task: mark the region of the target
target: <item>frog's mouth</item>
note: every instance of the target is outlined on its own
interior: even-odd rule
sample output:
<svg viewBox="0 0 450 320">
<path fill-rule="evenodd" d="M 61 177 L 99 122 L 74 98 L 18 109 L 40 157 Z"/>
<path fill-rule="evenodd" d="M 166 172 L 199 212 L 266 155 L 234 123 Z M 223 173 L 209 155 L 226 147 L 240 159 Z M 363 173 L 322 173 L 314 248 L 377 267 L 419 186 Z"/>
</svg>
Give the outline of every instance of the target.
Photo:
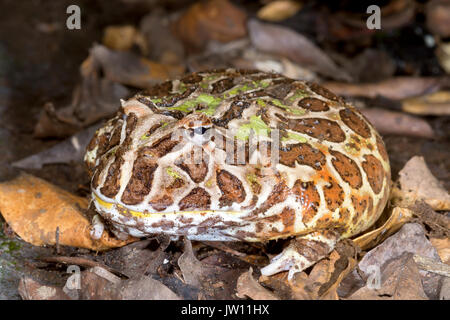
<svg viewBox="0 0 450 320">
<path fill-rule="evenodd" d="M 148 218 L 165 216 L 178 215 L 204 215 L 208 214 L 231 215 L 239 215 L 244 213 L 241 211 L 228 211 L 206 210 L 184 211 L 176 211 L 164 212 L 166 211 L 158 212 L 143 212 L 132 209 L 120 204 L 113 202 L 109 202 L 102 199 L 95 193 L 93 192 L 94 200 L 99 207 L 104 211 L 108 212 L 114 209 L 126 216 L 132 216 L 136 218 Z"/>
</svg>

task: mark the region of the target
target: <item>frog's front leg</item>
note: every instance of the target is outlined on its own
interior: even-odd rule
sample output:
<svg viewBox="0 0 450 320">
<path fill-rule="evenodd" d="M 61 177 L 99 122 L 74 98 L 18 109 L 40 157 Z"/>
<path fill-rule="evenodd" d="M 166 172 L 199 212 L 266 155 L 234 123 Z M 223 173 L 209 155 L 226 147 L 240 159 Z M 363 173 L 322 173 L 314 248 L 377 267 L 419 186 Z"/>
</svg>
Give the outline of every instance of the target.
<svg viewBox="0 0 450 320">
<path fill-rule="evenodd" d="M 296 237 L 289 244 L 280 254 L 271 259 L 271 263 L 265 267 L 261 269 L 262 275 L 269 276 L 284 271 L 289 271 L 288 275 L 288 279 L 291 280 L 296 272 L 300 272 L 314 264 L 328 255 L 334 248 L 339 238 L 339 234 L 336 232 L 328 230 L 323 230 Z"/>
</svg>

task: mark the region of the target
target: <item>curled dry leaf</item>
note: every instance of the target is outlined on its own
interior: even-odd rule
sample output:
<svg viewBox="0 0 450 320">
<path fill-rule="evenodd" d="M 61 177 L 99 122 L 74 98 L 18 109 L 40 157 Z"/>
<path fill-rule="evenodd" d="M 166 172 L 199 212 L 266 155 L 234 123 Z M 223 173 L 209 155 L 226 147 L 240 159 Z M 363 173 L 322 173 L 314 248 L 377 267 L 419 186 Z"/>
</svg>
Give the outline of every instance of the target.
<svg viewBox="0 0 450 320">
<path fill-rule="evenodd" d="M 85 129 L 48 149 L 15 162 L 11 165 L 18 168 L 41 169 L 44 164 L 65 163 L 67 164 L 73 161 L 81 161 L 84 155 L 87 145 L 97 129 L 99 128 L 100 124 L 96 124 Z"/>
<path fill-rule="evenodd" d="M 399 229 L 404 224 L 409 221 L 413 218 L 413 213 L 410 209 L 398 207 L 395 207 L 386 222 L 382 226 L 371 231 L 365 233 L 353 239 L 353 242 L 358 245 L 361 249 L 365 250 L 374 247 Z"/>
<path fill-rule="evenodd" d="M 360 110 L 375 127 L 380 134 L 385 135 L 391 134 L 421 137 L 426 138 L 433 138 L 435 135 L 433 130 L 429 123 L 418 117 L 399 112 L 391 111 L 379 108 L 365 108 Z"/>
<path fill-rule="evenodd" d="M 381 273 L 380 286 L 375 288 L 371 285 L 367 285 L 357 291 L 348 298 L 352 300 L 428 300 L 423 288 L 421 279 L 418 268 L 414 261 L 412 253 L 404 253 L 403 255 L 389 263 L 386 266 Z"/>
<path fill-rule="evenodd" d="M 432 175 L 425 162 L 423 157 L 415 156 L 406 163 L 404 167 L 399 173 L 399 178 L 400 188 L 396 187 L 393 189 L 392 194 L 393 200 L 396 202 L 402 203 L 402 206 L 412 205 L 418 200 L 422 200 L 435 210 L 450 210 L 450 195 L 441 185 L 439 181 Z"/>
<path fill-rule="evenodd" d="M 8 225 L 25 241 L 38 246 L 57 244 L 84 248 L 98 251 L 121 246 L 135 240 L 123 241 L 111 238 L 105 230 L 99 240 L 93 240 L 90 235 L 91 224 L 82 211 L 88 207 L 88 200 L 74 195 L 34 176 L 22 173 L 16 179 L 0 184 L 0 211 Z"/>
<path fill-rule="evenodd" d="M 382 269 L 391 260 L 399 258 L 402 254 L 407 253 L 415 254 L 430 258 L 439 263 L 440 259 L 435 249 L 425 235 L 425 229 L 419 223 L 407 223 L 397 232 L 368 252 L 364 256 L 358 264 L 359 269 L 368 277 L 373 274 L 375 269 Z M 420 275 L 422 280 L 424 290 L 430 298 L 436 298 L 439 294 L 438 289 L 441 276 L 429 272 L 421 271 Z M 360 275 L 354 271 L 351 276 L 361 280 Z M 367 280 L 363 279 L 364 283 Z"/>
<path fill-rule="evenodd" d="M 105 28 L 102 43 L 109 48 L 115 50 L 123 51 L 127 51 L 131 49 L 133 45 L 137 45 L 141 50 L 142 54 L 146 54 L 148 51 L 147 45 L 141 33 L 134 26 L 130 25 L 125 25 L 123 26 L 109 26 Z"/>
<path fill-rule="evenodd" d="M 300 2 L 289 0 L 277 0 L 268 3 L 262 8 L 257 12 L 257 15 L 260 19 L 273 22 L 281 21 L 293 16 L 300 10 L 302 6 Z"/>
<path fill-rule="evenodd" d="M 294 31 L 284 27 L 272 24 L 259 22 L 253 19 L 248 22 L 249 35 L 253 46 L 259 50 L 285 57 L 302 66 L 306 67 L 314 72 L 317 72 L 334 79 L 345 80 L 351 80 L 350 76 L 342 69 L 337 66 L 329 56 L 306 37 Z"/>
<path fill-rule="evenodd" d="M 450 91 L 439 91 L 434 93 L 412 98 L 406 99 L 402 102 L 402 109 L 407 112 L 415 114 L 424 115 L 450 115 Z"/>
<path fill-rule="evenodd" d="M 426 8 L 426 21 L 428 29 L 433 33 L 442 37 L 450 37 L 450 2 L 446 0 L 432 0 L 427 3 Z"/>
<path fill-rule="evenodd" d="M 353 270 L 357 263 L 354 257 L 355 253 L 354 248 L 350 241 L 343 241 L 338 244 L 335 250 L 332 251 L 329 256 L 316 264 L 308 275 L 305 272 L 297 273 L 291 282 L 287 278 L 287 273 L 282 273 L 269 277 L 261 277 L 261 281 L 269 287 L 273 288 L 275 293 L 279 296 L 287 299 L 306 300 L 316 299 L 327 300 L 339 300 L 337 290 L 342 280 Z"/>
<path fill-rule="evenodd" d="M 347 96 L 354 96 L 372 98 L 379 96 L 395 100 L 399 100 L 432 92 L 438 91 L 441 87 L 449 85 L 450 81 L 450 78 L 422 77 L 395 77 L 393 78 L 374 83 L 363 83 L 359 84 L 338 82 L 324 82 L 322 85 L 331 91 L 338 95 Z"/>
<path fill-rule="evenodd" d="M 174 32 L 183 42 L 189 51 L 193 52 L 203 49 L 209 41 L 213 40 L 221 42 L 226 42 L 245 37 L 247 32 L 245 22 L 247 17 L 245 12 L 240 9 L 227 0 L 210 0 L 206 1 L 199 1 L 193 4 L 173 25 Z"/>
<path fill-rule="evenodd" d="M 252 274 L 254 269 L 250 268 L 248 271 L 241 274 L 237 281 L 237 285 L 236 289 L 237 291 L 236 295 L 240 298 L 245 298 L 247 297 L 253 300 L 280 300 L 277 296 L 267 289 L 262 286 L 259 282 L 254 279 Z"/>
<path fill-rule="evenodd" d="M 106 78 L 114 82 L 132 86 L 143 89 L 148 88 L 157 83 L 180 75 L 184 72 L 184 67 L 179 65 L 166 65 L 151 61 L 129 52 L 122 52 L 110 50 L 104 46 L 96 45 L 91 50 L 91 54 L 100 64 Z"/>
</svg>

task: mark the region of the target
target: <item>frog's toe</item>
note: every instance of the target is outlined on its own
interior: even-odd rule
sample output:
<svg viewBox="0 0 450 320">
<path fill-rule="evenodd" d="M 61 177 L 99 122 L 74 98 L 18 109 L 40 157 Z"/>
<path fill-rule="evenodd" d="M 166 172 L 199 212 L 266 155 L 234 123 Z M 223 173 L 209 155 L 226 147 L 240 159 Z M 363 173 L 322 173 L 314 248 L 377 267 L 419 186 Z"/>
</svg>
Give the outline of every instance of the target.
<svg viewBox="0 0 450 320">
<path fill-rule="evenodd" d="M 261 269 L 262 275 L 269 276 L 284 271 L 289 271 L 288 278 L 290 281 L 296 273 L 300 272 L 314 264 L 328 255 L 333 250 L 338 239 L 337 233 L 333 232 L 314 232 L 291 240 L 290 244 L 278 255 L 271 259 L 271 263 L 265 267 Z"/>
</svg>

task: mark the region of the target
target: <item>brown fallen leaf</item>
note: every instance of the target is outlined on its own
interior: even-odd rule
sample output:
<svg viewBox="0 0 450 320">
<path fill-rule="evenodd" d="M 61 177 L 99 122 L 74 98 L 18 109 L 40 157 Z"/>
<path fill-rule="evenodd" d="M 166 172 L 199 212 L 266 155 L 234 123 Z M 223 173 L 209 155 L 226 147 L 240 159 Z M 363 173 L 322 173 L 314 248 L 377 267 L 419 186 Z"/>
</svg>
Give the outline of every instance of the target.
<svg viewBox="0 0 450 320">
<path fill-rule="evenodd" d="M 137 30 L 134 26 L 130 25 L 124 25 L 122 26 L 109 26 L 105 28 L 102 43 L 109 48 L 113 50 L 126 51 L 130 50 L 133 45 L 137 45 L 141 50 L 142 54 L 147 54 L 148 50 L 146 42 L 139 30 Z"/>
<path fill-rule="evenodd" d="M 446 41 L 438 41 L 437 46 L 436 52 L 436 56 L 441 66 L 446 72 L 448 74 L 450 74 L 450 42 Z"/>
<path fill-rule="evenodd" d="M 410 209 L 398 207 L 394 207 L 388 219 L 382 226 L 371 231 L 365 233 L 353 239 L 353 242 L 358 245 L 361 249 L 366 250 L 374 247 L 388 237 L 398 230 L 404 224 L 409 221 L 413 218 L 413 213 Z"/>
<path fill-rule="evenodd" d="M 267 289 L 262 286 L 258 281 L 254 279 L 252 274 L 254 269 L 250 268 L 247 272 L 242 273 L 240 277 L 238 278 L 237 285 L 236 289 L 237 291 L 236 295 L 240 298 L 245 298 L 247 297 L 253 300 L 280 300 L 277 296 Z"/>
<path fill-rule="evenodd" d="M 412 98 L 406 99 L 402 101 L 402 110 L 411 113 L 421 115 L 450 115 L 450 91 L 439 91 L 434 93 Z"/>
<path fill-rule="evenodd" d="M 143 17 L 140 23 L 140 31 L 143 35 L 147 44 L 151 49 L 148 53 L 149 59 L 160 63 L 177 65 L 184 64 L 184 48 L 181 42 L 171 31 L 169 27 L 169 21 L 167 13 L 162 8 L 155 8 L 147 15 Z"/>
<path fill-rule="evenodd" d="M 418 268 L 414 261 L 412 253 L 404 253 L 403 255 L 389 263 L 387 265 L 381 272 L 380 287 L 375 288 L 370 285 L 365 286 L 354 293 L 348 298 L 351 300 L 428 300 L 428 298 L 423 290 L 422 283 Z"/>
<path fill-rule="evenodd" d="M 10 227 L 25 241 L 37 246 L 50 245 L 56 245 L 58 240 L 58 244 L 89 249 L 99 251 L 122 246 L 134 240 L 124 241 L 111 238 L 105 230 L 99 240 L 93 240 L 90 235 L 91 224 L 82 211 L 88 208 L 88 199 L 78 197 L 43 180 L 22 172 L 18 177 L 11 181 L 0 183 L 0 212 Z"/>
<path fill-rule="evenodd" d="M 399 173 L 399 181 L 400 187 L 396 186 L 392 191 L 392 196 L 394 203 L 401 203 L 403 207 L 414 204 L 418 200 L 422 200 L 435 210 L 450 210 L 450 195 L 442 186 L 439 181 L 435 178 L 429 170 L 425 162 L 423 157 L 415 156 L 406 163 L 404 167 Z"/>
<path fill-rule="evenodd" d="M 20 295 L 23 300 L 70 300 L 70 298 L 63 290 L 63 289 L 56 286 L 45 285 L 38 282 L 29 277 L 22 277 L 19 283 L 18 290 Z"/>
<path fill-rule="evenodd" d="M 430 242 L 431 242 L 433 246 L 437 251 L 440 257 L 443 262 L 450 265 L 450 239 L 448 238 L 441 238 L 443 239 L 437 238 L 430 238 Z"/>
<path fill-rule="evenodd" d="M 410 97 L 437 91 L 442 87 L 450 85 L 450 78 L 420 77 L 395 77 L 393 78 L 374 83 L 362 83 L 358 84 L 339 82 L 325 82 L 321 84 L 331 91 L 338 95 L 345 96 L 354 96 L 372 98 L 379 96 L 395 100 L 401 100 Z"/>
<path fill-rule="evenodd" d="M 426 236 L 424 227 L 417 223 L 408 223 L 402 226 L 400 230 L 372 249 L 364 255 L 358 265 L 359 270 L 368 277 L 373 274 L 375 268 L 381 269 L 390 261 L 399 257 L 406 252 L 423 256 L 432 259 L 437 262 L 440 262 L 439 255 Z M 428 297 L 435 299 L 439 293 L 439 284 L 441 276 L 429 272 L 421 271 L 420 276 L 422 280 L 423 288 Z M 361 274 L 354 271 L 350 276 L 365 281 L 367 280 Z"/>
<path fill-rule="evenodd" d="M 174 32 L 183 42 L 188 50 L 191 52 L 199 51 L 205 47 L 209 41 L 213 40 L 221 42 L 226 42 L 245 37 L 247 32 L 245 24 L 246 18 L 246 13 L 227 0 L 210 0 L 206 1 L 198 1 L 186 10 L 173 25 Z"/>
<path fill-rule="evenodd" d="M 278 25 L 260 22 L 252 18 L 248 23 L 249 35 L 252 45 L 259 50 L 285 57 L 302 66 L 306 67 L 314 72 L 317 72 L 335 79 L 350 81 L 351 77 L 343 69 L 339 68 L 329 56 L 306 37 L 290 29 Z"/>
<path fill-rule="evenodd" d="M 286 299 L 307 300 L 317 299 L 326 300 L 339 300 L 337 290 L 342 280 L 353 270 L 358 262 L 354 259 L 355 253 L 355 249 L 350 241 L 343 241 L 338 243 L 336 249 L 332 251 L 328 257 L 320 261 L 314 265 L 309 275 L 304 272 L 296 273 L 291 282 L 287 278 L 287 272 L 268 277 L 261 276 L 260 281 L 269 287 L 273 289 L 275 294 Z"/>
<path fill-rule="evenodd" d="M 385 135 L 393 134 L 398 135 L 417 136 L 415 137 L 431 138 L 435 137 L 435 134 L 428 122 L 421 118 L 399 112 L 391 111 L 379 108 L 365 108 L 360 110 L 375 127 L 380 134 Z"/>
<path fill-rule="evenodd" d="M 265 5 L 265 6 L 258 10 L 257 14 L 258 18 L 264 20 L 274 22 L 281 21 L 293 16 L 302 8 L 302 4 L 296 1 L 288 0 L 275 0 L 277 1 L 272 1 Z"/>
<path fill-rule="evenodd" d="M 425 9 L 426 17 L 426 21 L 427 27 L 431 32 L 444 38 L 450 36 L 450 27 L 449 29 L 450 21 L 450 2 L 445 0 L 432 0 L 427 3 Z"/>
<path fill-rule="evenodd" d="M 100 64 L 106 79 L 115 82 L 143 89 L 148 88 L 160 82 L 180 75 L 184 73 L 184 66 L 178 65 L 166 65 L 148 60 L 129 52 L 114 51 L 100 45 L 95 45 L 91 50 L 92 57 Z"/>
</svg>

